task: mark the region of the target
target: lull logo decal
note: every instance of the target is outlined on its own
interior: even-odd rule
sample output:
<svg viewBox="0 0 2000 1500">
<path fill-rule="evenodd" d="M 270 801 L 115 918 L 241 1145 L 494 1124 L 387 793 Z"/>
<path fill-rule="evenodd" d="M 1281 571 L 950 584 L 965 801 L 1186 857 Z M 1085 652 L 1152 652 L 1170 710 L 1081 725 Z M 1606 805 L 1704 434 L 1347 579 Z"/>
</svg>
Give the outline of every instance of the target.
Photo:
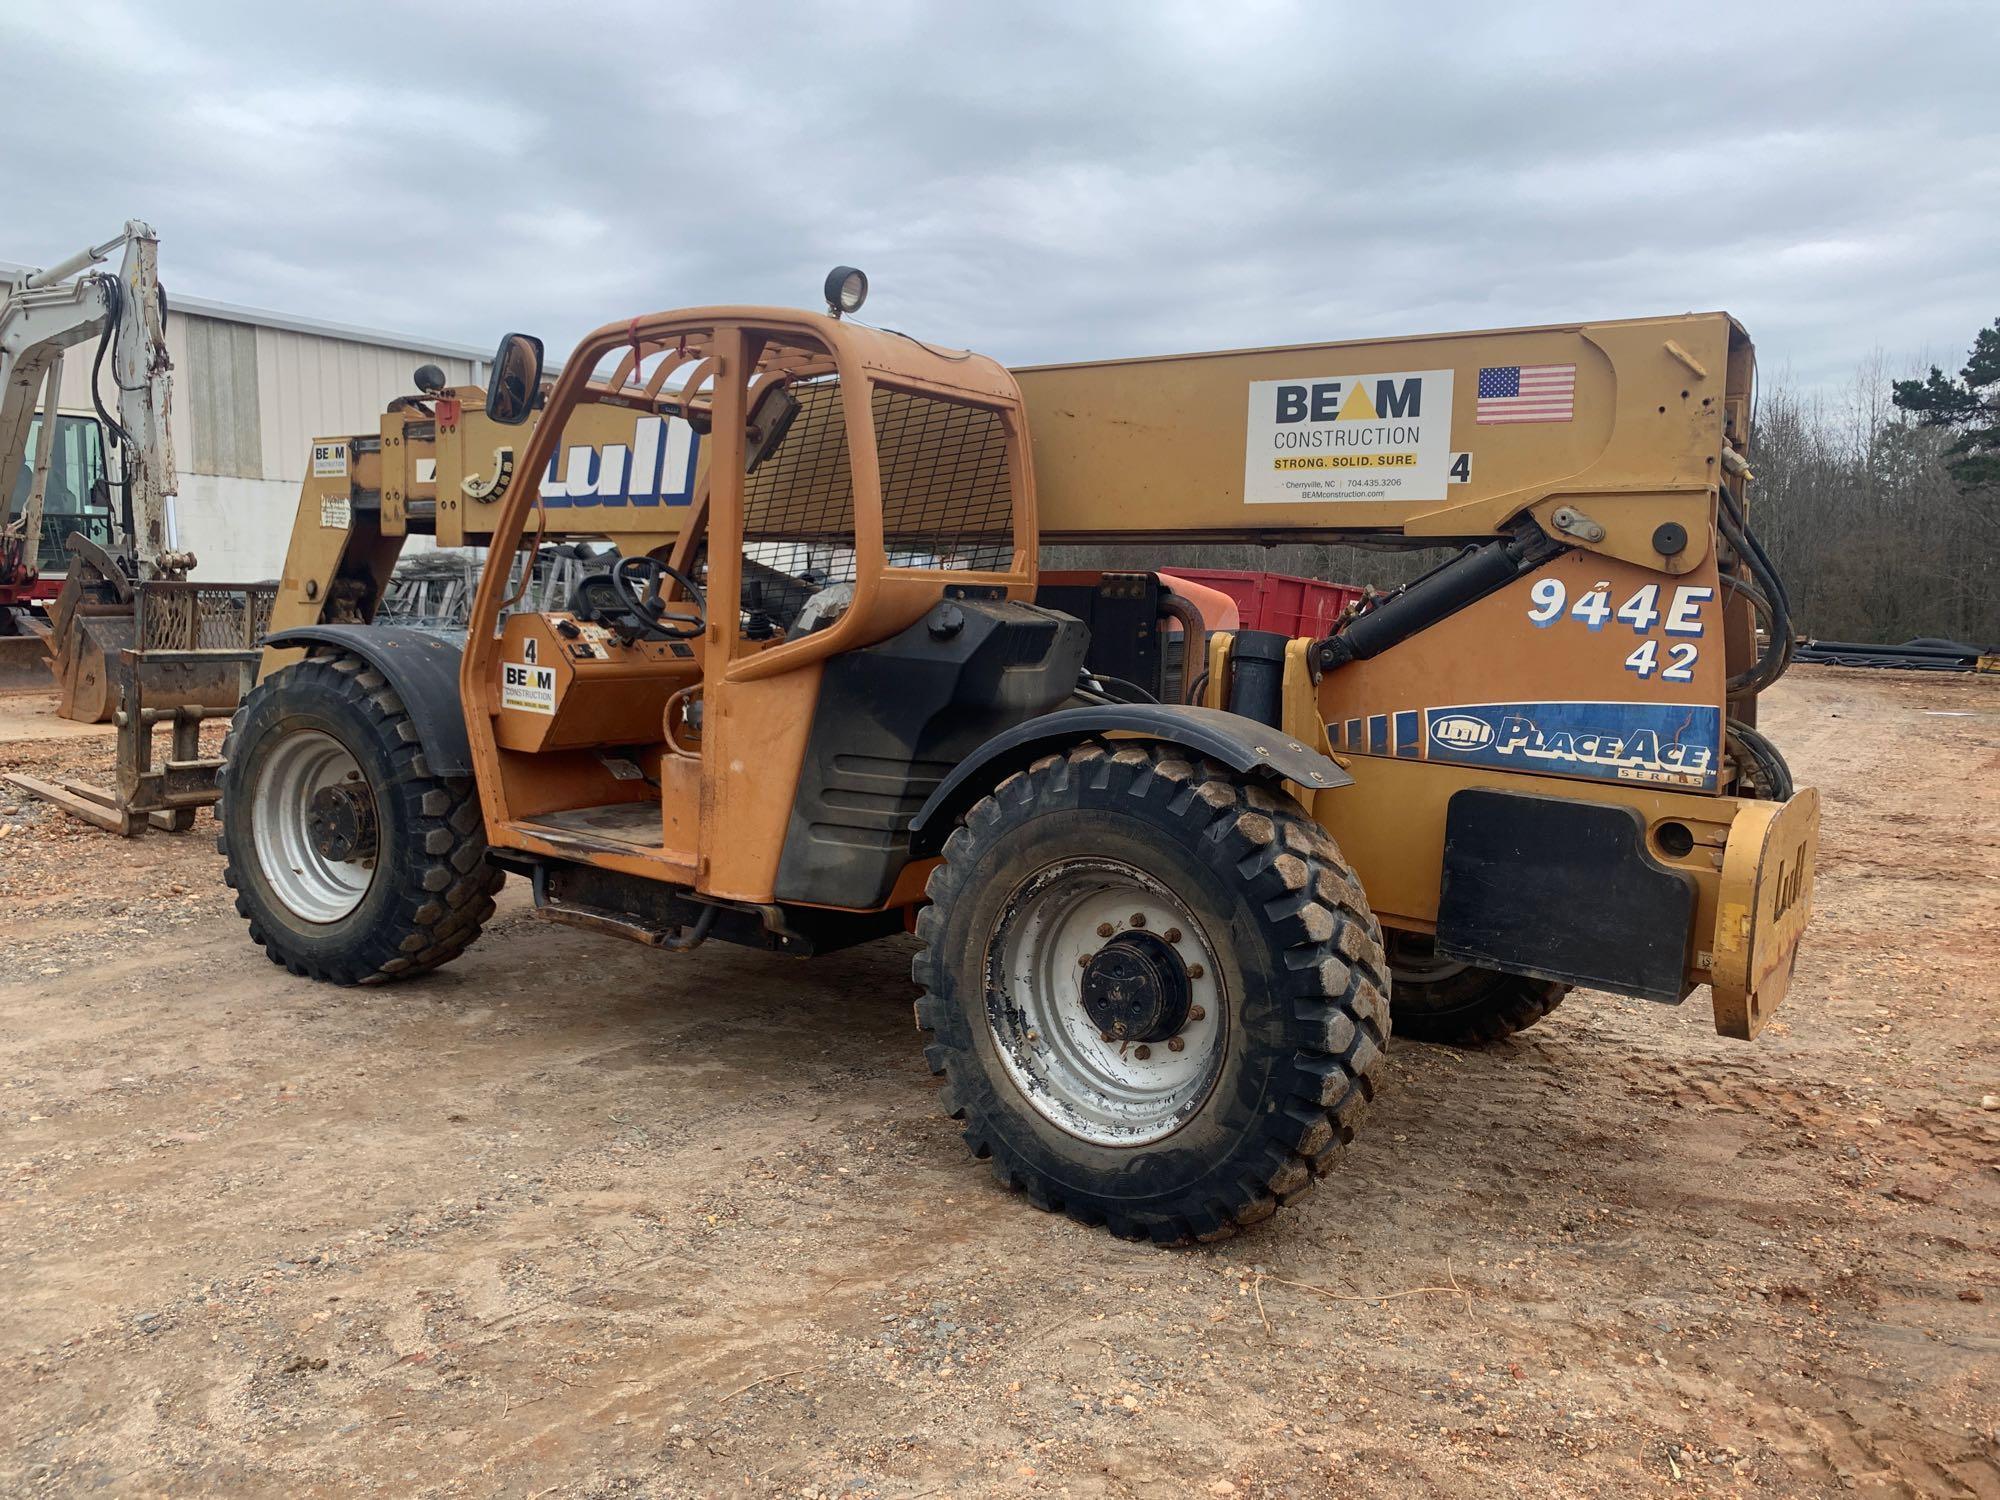
<svg viewBox="0 0 2000 1500">
<path fill-rule="evenodd" d="M 1484 719 L 1470 714 L 1446 713 L 1433 718 L 1429 731 L 1433 739 L 1452 749 L 1467 752 L 1483 749 L 1494 741 L 1495 733 L 1493 726 Z"/>
<path fill-rule="evenodd" d="M 685 419 L 651 416 L 638 419 L 631 444 L 606 444 L 601 450 L 579 445 L 557 453 L 543 477 L 539 493 L 546 507 L 683 506 L 692 502 L 699 456 L 700 439 Z"/>
<path fill-rule="evenodd" d="M 1463 705 L 1358 717 L 1328 725 L 1329 740 L 1340 751 L 1455 762 L 1501 769 L 1708 789 L 1714 785 L 1720 746 L 1720 713 L 1714 706 L 1620 702 L 1559 702 Z"/>
</svg>

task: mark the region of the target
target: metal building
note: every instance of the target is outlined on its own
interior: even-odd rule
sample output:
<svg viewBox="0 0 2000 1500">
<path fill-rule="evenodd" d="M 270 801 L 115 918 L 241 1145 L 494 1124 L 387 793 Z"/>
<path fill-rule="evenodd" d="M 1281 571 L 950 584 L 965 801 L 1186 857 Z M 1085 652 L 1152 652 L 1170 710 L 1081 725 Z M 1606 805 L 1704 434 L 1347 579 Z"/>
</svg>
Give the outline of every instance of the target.
<svg viewBox="0 0 2000 1500">
<path fill-rule="evenodd" d="M 173 294 L 170 287 L 166 339 L 175 369 L 170 427 L 180 483 L 172 511 L 177 544 L 198 557 L 195 578 L 248 581 L 279 576 L 313 436 L 374 430 L 389 399 L 415 392 L 410 373 L 423 362 L 440 364 L 452 384 L 484 381 L 487 351 Z M 90 387 L 93 346 L 84 346 L 64 363 L 62 412 L 95 419 Z M 0 261 L 0 292 L 19 281 L 31 268 Z"/>
</svg>

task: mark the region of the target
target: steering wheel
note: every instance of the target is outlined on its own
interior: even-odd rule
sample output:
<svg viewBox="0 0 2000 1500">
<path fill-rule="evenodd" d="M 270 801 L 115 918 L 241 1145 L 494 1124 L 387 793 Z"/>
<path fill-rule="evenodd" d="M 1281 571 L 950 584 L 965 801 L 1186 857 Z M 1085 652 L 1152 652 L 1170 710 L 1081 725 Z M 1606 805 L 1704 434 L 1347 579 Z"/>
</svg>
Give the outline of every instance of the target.
<svg viewBox="0 0 2000 1500">
<path fill-rule="evenodd" d="M 701 636 L 706 628 L 706 602 L 701 588 L 685 574 L 649 556 L 622 557 L 610 574 L 613 591 L 647 638 L 667 640 L 687 640 Z M 679 586 L 695 607 L 695 614 L 668 613 L 662 594 L 662 583 L 669 580 Z"/>
</svg>

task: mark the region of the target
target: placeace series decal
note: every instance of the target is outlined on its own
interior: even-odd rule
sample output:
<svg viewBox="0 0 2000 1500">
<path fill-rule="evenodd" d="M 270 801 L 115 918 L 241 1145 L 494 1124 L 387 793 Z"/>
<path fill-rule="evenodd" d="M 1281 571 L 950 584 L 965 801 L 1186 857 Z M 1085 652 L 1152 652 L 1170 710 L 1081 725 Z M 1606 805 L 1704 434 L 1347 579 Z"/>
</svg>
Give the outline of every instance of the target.
<svg viewBox="0 0 2000 1500">
<path fill-rule="evenodd" d="M 1352 501 L 1432 501 L 1444 499 L 1456 458 L 1461 482 L 1470 476 L 1470 455 L 1453 455 L 1450 442 L 1453 371 L 1444 370 L 1307 377 L 1249 383 L 1244 499 L 1249 505 Z"/>
<path fill-rule="evenodd" d="M 1711 705 L 1598 702 L 1527 702 L 1444 706 L 1357 717 L 1326 726 L 1332 746 L 1340 751 L 1457 762 L 1500 769 L 1709 789 L 1715 782 L 1721 733 L 1720 710 Z"/>
</svg>

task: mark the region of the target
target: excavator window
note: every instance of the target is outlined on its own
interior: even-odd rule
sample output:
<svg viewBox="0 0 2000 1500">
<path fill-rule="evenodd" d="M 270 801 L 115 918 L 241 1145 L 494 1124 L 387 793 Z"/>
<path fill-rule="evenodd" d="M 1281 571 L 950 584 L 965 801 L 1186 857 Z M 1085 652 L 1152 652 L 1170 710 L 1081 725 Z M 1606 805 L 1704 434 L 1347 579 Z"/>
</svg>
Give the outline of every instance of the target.
<svg viewBox="0 0 2000 1500">
<path fill-rule="evenodd" d="M 44 573 L 63 573 L 68 563 L 62 547 L 70 531 L 82 531 L 93 540 L 108 546 L 111 539 L 111 516 L 108 509 L 92 510 L 91 496 L 105 476 L 101 429 L 95 419 L 85 416 L 57 416 L 54 445 L 46 487 L 37 567 Z M 11 515 L 18 516 L 25 511 L 45 418 L 39 414 L 33 419 L 15 485 Z"/>
</svg>

